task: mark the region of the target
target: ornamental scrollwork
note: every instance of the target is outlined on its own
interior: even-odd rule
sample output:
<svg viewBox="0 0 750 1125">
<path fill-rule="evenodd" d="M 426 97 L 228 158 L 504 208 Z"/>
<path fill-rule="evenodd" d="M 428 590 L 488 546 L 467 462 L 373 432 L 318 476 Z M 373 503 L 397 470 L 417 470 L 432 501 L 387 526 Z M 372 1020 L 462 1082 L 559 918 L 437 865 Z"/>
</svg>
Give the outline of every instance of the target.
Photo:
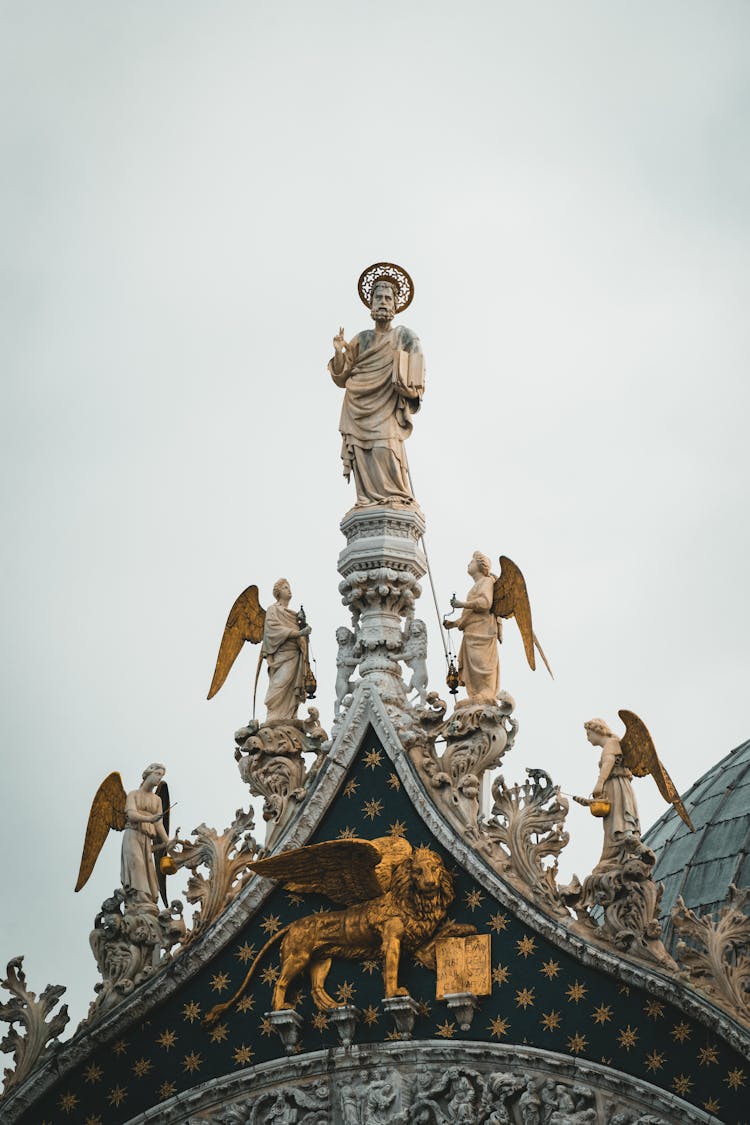
<svg viewBox="0 0 750 1125">
<path fill-rule="evenodd" d="M 64 986 L 47 985 L 39 997 L 27 988 L 23 965 L 23 955 L 14 958 L 7 964 L 6 977 L 0 984 L 5 989 L 11 993 L 12 998 L 0 1006 L 0 1020 L 9 1024 L 9 1029 L 0 1043 L 0 1051 L 13 1054 L 15 1066 L 4 1070 L 3 1094 L 7 1094 L 26 1079 L 33 1070 L 51 1054 L 57 1044 L 57 1038 L 69 1022 L 67 1004 L 62 1005 L 52 1018 L 48 1018 L 66 990 Z M 14 1024 L 19 1024 L 25 1033 L 21 1034 Z"/>
<path fill-rule="evenodd" d="M 750 920 L 747 913 L 750 902 L 750 888 L 737 889 L 732 883 L 729 889 L 729 898 L 716 917 L 711 914 L 699 916 L 685 905 L 681 896 L 672 910 L 672 921 L 679 933 L 686 939 L 678 942 L 676 954 L 678 962 L 687 969 L 692 983 L 724 1006 L 741 1021 L 750 1022 Z"/>
</svg>

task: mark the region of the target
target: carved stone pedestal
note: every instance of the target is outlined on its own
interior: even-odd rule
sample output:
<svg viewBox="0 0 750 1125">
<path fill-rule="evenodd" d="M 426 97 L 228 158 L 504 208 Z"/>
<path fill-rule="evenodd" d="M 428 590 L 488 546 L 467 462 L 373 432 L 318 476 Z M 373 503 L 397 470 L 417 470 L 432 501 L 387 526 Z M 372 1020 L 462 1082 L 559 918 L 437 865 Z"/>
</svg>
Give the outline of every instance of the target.
<svg viewBox="0 0 750 1125">
<path fill-rule="evenodd" d="M 351 611 L 361 677 L 374 681 L 383 698 L 404 699 L 405 693 L 398 656 L 404 641 L 402 623 L 413 618 L 415 601 L 421 593 L 419 581 L 427 569 L 425 556 L 417 543 L 425 530 L 424 517 L 418 508 L 394 508 L 375 507 L 351 510 L 340 524 L 348 543 L 339 557 L 338 568 L 342 578 L 339 588 L 343 602 Z"/>
<path fill-rule="evenodd" d="M 291 1055 L 299 1042 L 303 1020 L 301 1016 L 293 1010 L 270 1011 L 266 1013 L 266 1017 L 278 1035 L 285 1049 L 286 1055 Z"/>
<path fill-rule="evenodd" d="M 270 721 L 263 724 L 253 720 L 235 733 L 236 749 L 235 754 L 240 774 L 252 795 L 264 797 L 263 816 L 268 824 L 265 843 L 268 848 L 288 820 L 297 804 L 305 798 L 307 785 L 321 763 L 326 732 L 319 726 L 317 709 L 308 708 L 311 717 L 307 720 Z M 303 757 L 304 752 L 316 754 L 316 761 L 309 772 Z"/>
<path fill-rule="evenodd" d="M 450 1012 L 457 1020 L 461 1031 L 465 1032 L 470 1029 L 478 1003 L 478 999 L 472 992 L 460 992 L 458 993 L 446 993 L 443 998 Z"/>
<path fill-rule="evenodd" d="M 351 1005 L 343 1005 L 329 1010 L 328 1015 L 329 1020 L 336 1028 L 340 1043 L 344 1047 L 350 1047 L 353 1042 L 357 1023 L 361 1016 L 359 1009 Z"/>
<path fill-rule="evenodd" d="M 406 995 L 384 998 L 381 1002 L 384 1010 L 393 1020 L 400 1039 L 407 1040 L 411 1039 L 418 1010 L 418 1006 L 411 996 Z"/>
<path fill-rule="evenodd" d="M 662 943 L 658 909 L 664 888 L 653 880 L 654 853 L 642 841 L 636 832 L 622 840 L 619 856 L 600 861 L 582 885 L 575 874 L 571 883 L 559 889 L 564 902 L 577 913 L 577 926 L 581 932 L 621 951 L 675 971 L 677 966 Z"/>
<path fill-rule="evenodd" d="M 98 997 L 91 1003 L 84 1025 L 91 1022 L 117 1003 L 158 968 L 163 954 L 168 952 L 185 937 L 185 926 L 182 918 L 183 904 L 178 900 L 172 902 L 170 908 L 161 911 L 153 902 L 144 900 L 143 896 L 129 887 L 116 888 L 111 897 L 104 901 L 101 910 L 97 915 L 89 939 L 91 948 L 103 979 L 94 987 Z"/>
<path fill-rule="evenodd" d="M 496 704 L 467 705 L 457 710 L 447 719 L 442 718 L 446 704 L 432 696 L 427 696 L 427 705 L 413 712 L 424 732 L 424 736 L 411 742 L 406 731 L 402 737 L 420 774 L 433 793 L 438 804 L 469 842 L 476 843 L 479 838 L 480 796 L 484 774 L 498 766 L 506 752 L 512 748 L 518 725 L 513 713 L 514 701 L 507 693 L 502 693 Z M 434 745 L 438 739 L 445 739 L 445 750 L 439 756 Z"/>
</svg>

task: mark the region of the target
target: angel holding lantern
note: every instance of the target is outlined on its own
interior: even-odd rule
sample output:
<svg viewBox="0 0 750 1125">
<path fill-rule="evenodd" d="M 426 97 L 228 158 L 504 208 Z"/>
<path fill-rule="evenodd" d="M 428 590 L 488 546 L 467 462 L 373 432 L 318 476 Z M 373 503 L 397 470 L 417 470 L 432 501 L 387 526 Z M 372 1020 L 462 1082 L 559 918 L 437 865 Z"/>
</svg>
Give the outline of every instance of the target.
<svg viewBox="0 0 750 1125">
<path fill-rule="evenodd" d="M 551 670 L 532 627 L 531 610 L 525 581 L 519 568 L 506 556 L 500 556 L 501 574 L 497 577 L 491 573 L 491 560 L 480 551 L 474 551 L 467 570 L 474 583 L 463 601 L 458 600 L 454 594 L 451 599 L 451 608 L 463 610 L 461 616 L 453 621 L 444 618 L 443 624 L 446 629 L 456 628 L 463 634 L 458 656 L 458 682 L 467 688 L 468 699 L 459 702 L 457 706 L 494 704 L 498 698 L 500 686 L 500 665 L 497 645 L 502 639 L 502 618 L 515 617 L 521 633 L 529 666 L 535 670 L 535 647 L 551 675 Z"/>
</svg>

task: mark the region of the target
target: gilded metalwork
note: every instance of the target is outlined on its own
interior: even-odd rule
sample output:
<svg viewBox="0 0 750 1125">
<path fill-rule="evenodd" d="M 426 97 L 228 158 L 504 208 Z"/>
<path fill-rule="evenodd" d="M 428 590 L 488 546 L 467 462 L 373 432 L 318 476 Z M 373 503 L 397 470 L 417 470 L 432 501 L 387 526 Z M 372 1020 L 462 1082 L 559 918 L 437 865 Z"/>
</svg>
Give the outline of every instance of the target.
<svg viewBox="0 0 750 1125">
<path fill-rule="evenodd" d="M 634 712 L 627 710 L 619 710 L 618 715 L 625 725 L 626 733 L 620 740 L 623 763 L 636 777 L 642 777 L 648 774 L 652 776 L 664 800 L 672 804 L 686 825 L 694 832 L 694 827 L 681 799 L 669 775 L 658 757 L 653 740 L 644 722 Z"/>
<path fill-rule="evenodd" d="M 257 585 L 251 585 L 238 596 L 229 613 L 222 638 L 213 677 L 207 698 L 211 699 L 220 689 L 245 642 L 256 644 L 262 640 L 266 613 L 259 602 Z"/>
<path fill-rule="evenodd" d="M 491 940 L 490 934 L 477 934 L 463 937 L 449 937 L 440 939 L 435 945 L 437 970 L 436 999 L 443 999 L 446 994 L 470 993 L 476 996 L 487 996 L 492 994 Z"/>
<path fill-rule="evenodd" d="M 384 279 L 392 283 L 395 291 L 396 313 L 403 312 L 411 303 L 414 293 L 414 284 L 409 274 L 401 267 L 391 262 L 378 262 L 366 268 L 359 277 L 357 285 L 359 296 L 363 303 L 369 308 L 371 303 L 373 289 L 377 281 Z"/>
<path fill-rule="evenodd" d="M 125 805 L 126 799 L 126 792 L 119 772 L 114 771 L 107 776 L 98 788 L 92 803 L 88 820 L 78 877 L 75 887 L 76 892 L 80 891 L 89 879 L 101 850 L 110 830 L 123 831 L 126 821 Z"/>
<path fill-rule="evenodd" d="M 405 838 L 391 835 L 373 840 L 345 839 L 320 843 L 286 852 L 250 865 L 257 873 L 276 879 L 291 893 L 316 892 L 345 907 L 342 911 L 311 914 L 279 929 L 261 950 L 233 998 L 211 1009 L 206 1020 L 211 1022 L 238 1000 L 249 984 L 261 959 L 272 944 L 281 940 L 281 970 L 275 983 L 272 1009 L 279 1011 L 296 1006 L 287 1000 L 287 989 L 300 973 L 309 971 L 312 999 L 320 1011 L 339 1006 L 324 988 L 333 957 L 355 960 L 384 959 L 385 998 L 407 994 L 398 984 L 400 950 L 409 951 L 427 967 L 435 968 L 435 943 L 440 937 L 474 932 L 474 927 L 447 922 L 439 929 L 454 896 L 453 879 L 438 854 L 426 847 L 413 848 Z"/>
<path fill-rule="evenodd" d="M 531 669 L 535 671 L 536 665 L 534 649 L 538 651 L 550 675 L 553 675 L 550 666 L 533 629 L 530 603 L 525 580 L 521 571 L 515 563 L 506 556 L 500 556 L 499 560 L 501 568 L 500 576 L 495 580 L 492 611 L 497 618 L 515 618 L 522 638 L 528 663 Z"/>
</svg>

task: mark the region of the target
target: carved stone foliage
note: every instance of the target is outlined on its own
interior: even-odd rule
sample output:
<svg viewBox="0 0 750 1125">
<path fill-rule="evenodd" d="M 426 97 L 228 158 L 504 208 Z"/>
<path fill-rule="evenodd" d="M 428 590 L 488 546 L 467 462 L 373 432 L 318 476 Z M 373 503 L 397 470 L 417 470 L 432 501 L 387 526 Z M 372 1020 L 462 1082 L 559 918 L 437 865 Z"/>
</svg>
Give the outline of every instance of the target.
<svg viewBox="0 0 750 1125">
<path fill-rule="evenodd" d="M 185 937 L 183 945 L 192 940 L 212 924 L 225 908 L 236 896 L 252 873 L 247 865 L 257 857 L 258 845 L 252 834 L 254 827 L 254 815 L 251 808 L 248 812 L 238 809 L 233 824 L 221 834 L 201 823 L 193 832 L 194 842 L 180 841 L 171 854 L 177 868 L 186 867 L 191 873 L 185 894 L 188 902 L 199 905 L 199 910 L 193 913 L 192 929 Z M 207 874 L 199 873 L 199 867 L 207 868 Z"/>
<path fill-rule="evenodd" d="M 456 710 L 450 718 L 444 719 L 445 703 L 431 692 L 422 707 L 414 708 L 412 723 L 396 722 L 400 737 L 427 786 L 431 789 L 442 811 L 446 812 L 466 839 L 476 845 L 482 837 L 479 818 L 481 781 L 484 774 L 499 765 L 505 753 L 512 748 L 518 725 L 513 713 L 513 699 L 504 693 L 495 706 L 487 705 L 466 706 Z M 445 743 L 443 754 L 438 753 L 436 743 L 442 739 Z"/>
<path fill-rule="evenodd" d="M 7 965 L 6 978 L 1 983 L 2 988 L 10 992 L 12 997 L 9 1001 L 0 1005 L 0 1020 L 11 1025 L 0 1043 L 0 1051 L 13 1054 L 15 1067 L 4 1069 L 3 1095 L 7 1093 L 26 1079 L 33 1069 L 47 1058 L 55 1048 L 57 1038 L 70 1020 L 65 1003 L 48 1021 L 50 1015 L 65 991 L 63 986 L 48 984 L 39 997 L 27 989 L 25 975 L 23 971 L 23 955 L 12 959 Z M 16 1024 L 20 1024 L 25 1036 L 16 1028 Z"/>
<path fill-rule="evenodd" d="M 252 794 L 264 798 L 263 816 L 268 825 L 265 846 L 269 848 L 305 796 L 307 788 L 319 770 L 328 748 L 327 735 L 319 723 L 317 709 L 311 707 L 306 721 L 271 722 L 260 725 L 255 719 L 235 733 L 236 748 L 235 754 L 240 774 Z M 315 754 L 315 761 L 309 770 L 303 756 L 304 752 Z"/>
<path fill-rule="evenodd" d="M 102 905 L 101 911 L 97 914 L 89 940 L 102 980 L 94 987 L 98 997 L 91 1002 L 85 1023 L 89 1023 L 116 1004 L 157 969 L 164 953 L 169 954 L 173 946 L 181 942 L 185 935 L 185 926 L 182 917 L 183 905 L 178 901 L 171 902 L 170 908 L 160 911 L 152 904 L 143 902 L 136 891 L 129 887 L 119 887 Z"/>
<path fill-rule="evenodd" d="M 717 919 L 711 913 L 701 917 L 687 907 L 680 896 L 672 912 L 673 925 L 687 941 L 679 941 L 677 948 L 677 960 L 689 973 L 691 982 L 724 1006 L 738 1019 L 750 1024 L 750 918 L 747 913 L 750 900 L 750 888 L 738 889 L 731 884 L 728 902 L 721 910 Z"/>
<path fill-rule="evenodd" d="M 326 1125 L 330 1122 L 329 1107 L 330 1101 L 328 1084 L 322 1081 L 308 1087 L 287 1086 L 252 1097 L 220 1111 L 210 1119 L 218 1125 Z"/>
<path fill-rule="evenodd" d="M 641 840 L 638 834 L 632 833 L 623 840 L 620 854 L 615 858 L 600 862 L 581 884 L 576 875 L 570 884 L 559 889 L 564 902 L 575 911 L 582 931 L 630 955 L 653 962 L 673 971 L 677 968 L 661 941 L 661 929 L 658 917 L 663 888 L 652 879 L 655 855 Z"/>
<path fill-rule="evenodd" d="M 532 892 L 533 897 L 558 914 L 567 914 L 560 900 L 556 884 L 557 858 L 570 839 L 564 827 L 569 804 L 546 772 L 539 769 L 526 769 L 527 779 L 523 784 L 506 785 L 502 774 L 495 779 L 492 786 L 493 806 L 491 818 L 484 827 L 485 834 L 495 846 L 492 856 L 493 865 L 509 880 Z M 546 862 L 549 857 L 555 857 L 551 865 Z"/>
</svg>

